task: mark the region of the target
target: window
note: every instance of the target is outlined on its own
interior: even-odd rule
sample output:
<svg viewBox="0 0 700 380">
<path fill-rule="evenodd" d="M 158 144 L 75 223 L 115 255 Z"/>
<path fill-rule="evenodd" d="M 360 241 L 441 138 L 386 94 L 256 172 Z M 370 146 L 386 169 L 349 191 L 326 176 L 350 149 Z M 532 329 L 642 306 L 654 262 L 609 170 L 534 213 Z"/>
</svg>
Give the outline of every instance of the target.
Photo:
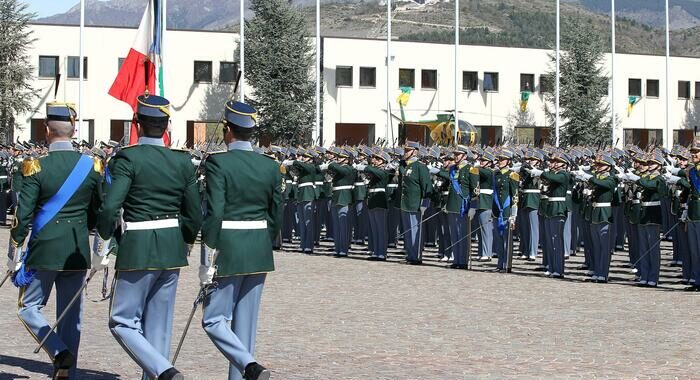
<svg viewBox="0 0 700 380">
<path fill-rule="evenodd" d="M 399 69 L 399 87 L 406 87 L 415 88 L 415 70 L 413 69 Z"/>
<path fill-rule="evenodd" d="M 646 95 L 647 97 L 658 98 L 659 96 L 659 80 L 648 79 L 646 82 Z"/>
<path fill-rule="evenodd" d="M 336 87 L 353 87 L 353 70 L 352 66 L 336 66 Z"/>
<path fill-rule="evenodd" d="M 477 72 L 469 71 L 465 71 L 462 73 L 463 79 L 463 90 L 468 91 L 474 91 L 478 90 L 478 74 Z"/>
<path fill-rule="evenodd" d="M 688 81 L 679 81 L 678 84 L 678 97 L 681 99 L 690 99 L 690 82 Z"/>
<path fill-rule="evenodd" d="M 695 98 L 696 100 L 700 99 L 700 82 L 695 82 Z"/>
<path fill-rule="evenodd" d="M 194 83 L 212 83 L 212 61 L 194 61 Z"/>
<path fill-rule="evenodd" d="M 520 91 L 528 91 L 533 92 L 534 90 L 534 84 L 535 78 L 534 74 L 520 74 Z"/>
<path fill-rule="evenodd" d="M 121 70 L 122 67 L 124 63 L 126 58 L 118 58 L 118 71 Z"/>
<path fill-rule="evenodd" d="M 55 78 L 59 70 L 58 63 L 58 56 L 39 56 L 39 77 L 44 78 Z"/>
<path fill-rule="evenodd" d="M 551 94 L 554 93 L 555 81 L 553 76 L 549 75 L 541 75 L 540 78 L 540 85 L 539 90 L 541 94 L 547 93 Z"/>
<path fill-rule="evenodd" d="M 421 89 L 437 89 L 437 70 L 421 70 Z"/>
<path fill-rule="evenodd" d="M 360 87 L 376 88 L 376 67 L 360 67 Z"/>
<path fill-rule="evenodd" d="M 237 63 L 231 62 L 220 62 L 219 77 L 219 83 L 231 83 L 235 82 L 237 75 Z"/>
<path fill-rule="evenodd" d="M 641 97 L 642 93 L 641 84 L 641 79 L 628 79 L 628 95 L 631 96 L 636 96 Z"/>
<path fill-rule="evenodd" d="M 80 69 L 79 61 L 79 57 L 73 56 L 69 56 L 67 64 L 67 74 L 68 78 L 78 78 Z M 87 79 L 87 68 L 88 66 L 87 57 L 83 57 L 83 79 Z"/>
<path fill-rule="evenodd" d="M 489 72 L 485 72 L 484 75 L 484 82 L 483 86 L 485 91 L 490 92 L 488 91 L 497 92 L 499 91 L 499 74 L 497 73 Z"/>
</svg>

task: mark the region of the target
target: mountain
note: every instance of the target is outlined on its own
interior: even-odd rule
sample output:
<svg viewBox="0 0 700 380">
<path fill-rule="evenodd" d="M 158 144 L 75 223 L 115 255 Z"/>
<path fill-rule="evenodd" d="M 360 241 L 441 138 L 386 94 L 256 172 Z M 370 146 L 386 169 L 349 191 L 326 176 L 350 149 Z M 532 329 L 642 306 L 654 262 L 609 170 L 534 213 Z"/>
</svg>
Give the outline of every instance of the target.
<svg viewBox="0 0 700 380">
<path fill-rule="evenodd" d="M 460 0 L 461 43 L 520 47 L 549 48 L 554 44 L 555 18 L 555 6 L 552 0 Z M 647 54 L 665 54 L 665 34 L 659 23 L 664 24 L 663 0 L 617 0 L 617 47 L 619 52 Z M 394 2 L 392 32 L 398 39 L 451 43 L 454 37 L 454 4 L 443 0 L 419 0 L 422 4 L 404 0 Z M 322 35 L 379 38 L 386 36 L 386 7 L 382 0 L 322 0 L 321 15 Z M 238 26 L 239 4 L 231 1 L 213 0 L 168 0 L 168 28 L 220 30 Z M 673 55 L 700 56 L 700 0 L 671 0 L 673 25 L 671 51 Z M 86 0 L 86 25 L 137 26 L 145 7 L 145 0 Z M 610 0 L 564 0 L 562 7 L 562 19 L 565 25 L 567 20 L 574 16 L 582 20 L 587 31 L 599 33 L 607 38 L 610 34 Z M 80 8 L 76 5 L 65 13 L 35 20 L 40 23 L 78 24 Z M 293 5 L 299 7 L 309 21 L 309 29 L 312 33 L 315 17 L 314 0 L 291 0 Z"/>
</svg>

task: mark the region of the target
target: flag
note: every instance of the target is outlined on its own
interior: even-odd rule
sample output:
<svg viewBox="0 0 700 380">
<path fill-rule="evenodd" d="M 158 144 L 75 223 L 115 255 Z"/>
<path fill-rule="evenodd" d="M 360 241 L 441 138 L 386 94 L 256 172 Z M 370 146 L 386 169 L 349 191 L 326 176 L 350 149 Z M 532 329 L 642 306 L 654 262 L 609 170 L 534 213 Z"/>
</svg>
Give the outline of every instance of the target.
<svg viewBox="0 0 700 380">
<path fill-rule="evenodd" d="M 627 109 L 628 117 L 630 116 L 633 110 L 635 105 L 641 100 L 641 97 L 635 96 L 629 96 L 628 99 L 628 105 Z"/>
<path fill-rule="evenodd" d="M 141 20 L 135 40 L 124 61 L 108 93 L 113 97 L 130 105 L 135 113 L 137 106 L 137 97 L 147 92 L 156 94 L 156 83 L 160 84 L 158 95 L 164 96 L 161 50 L 164 19 L 162 0 L 149 0 Z M 136 126 L 132 123 L 130 132 L 129 145 L 134 145 L 137 141 Z M 163 139 L 167 147 L 170 143 L 169 132 L 165 132 Z"/>
<path fill-rule="evenodd" d="M 527 109 L 527 106 L 531 92 L 529 91 L 522 91 L 520 95 L 521 95 L 520 100 L 520 112 L 524 113 Z"/>
<path fill-rule="evenodd" d="M 412 89 L 411 87 L 402 87 L 400 88 L 401 92 L 402 93 L 398 96 L 397 101 L 400 106 L 405 107 L 407 104 L 409 100 Z"/>
</svg>

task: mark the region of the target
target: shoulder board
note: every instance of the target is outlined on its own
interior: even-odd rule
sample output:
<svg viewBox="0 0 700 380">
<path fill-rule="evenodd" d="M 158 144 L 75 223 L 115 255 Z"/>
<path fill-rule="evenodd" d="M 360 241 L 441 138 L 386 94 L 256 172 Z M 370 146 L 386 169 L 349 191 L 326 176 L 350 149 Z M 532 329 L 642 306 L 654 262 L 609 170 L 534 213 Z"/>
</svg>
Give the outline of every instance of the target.
<svg viewBox="0 0 700 380">
<path fill-rule="evenodd" d="M 479 168 L 475 167 L 471 167 L 469 171 L 470 173 L 475 175 L 479 174 Z"/>
<path fill-rule="evenodd" d="M 21 171 L 22 171 L 22 175 L 26 177 L 34 175 L 41 171 L 41 167 L 39 159 L 33 158 L 28 158 L 23 161 Z"/>
<path fill-rule="evenodd" d="M 104 175 L 104 165 L 102 160 L 98 157 L 93 157 L 93 167 L 94 171 L 100 174 L 100 175 Z"/>
<path fill-rule="evenodd" d="M 520 175 L 518 173 L 514 172 L 513 171 L 510 175 L 510 178 L 515 181 L 520 181 Z"/>
<path fill-rule="evenodd" d="M 659 175 L 655 174 L 653 174 L 649 176 L 650 179 L 654 179 Z"/>
</svg>

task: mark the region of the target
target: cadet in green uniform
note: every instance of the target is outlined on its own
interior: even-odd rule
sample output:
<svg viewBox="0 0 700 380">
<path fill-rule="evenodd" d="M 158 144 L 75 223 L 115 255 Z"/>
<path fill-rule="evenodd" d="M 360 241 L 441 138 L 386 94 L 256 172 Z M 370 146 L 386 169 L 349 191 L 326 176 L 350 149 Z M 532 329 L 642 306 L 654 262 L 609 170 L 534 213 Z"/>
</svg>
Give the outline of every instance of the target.
<svg viewBox="0 0 700 380">
<path fill-rule="evenodd" d="M 493 238 L 493 250 L 498 256 L 498 261 L 497 270 L 505 273 L 508 257 L 513 252 L 508 252 L 508 229 L 514 229 L 518 206 L 518 200 L 519 184 L 520 178 L 519 174 L 509 169 L 514 154 L 508 149 L 502 149 L 496 154 L 497 164 L 497 170 L 494 171 L 494 190 L 492 211 L 494 220 L 493 227 L 496 232 Z"/>
<path fill-rule="evenodd" d="M 47 139 L 50 143 L 48 155 L 38 158 L 28 158 L 21 164 L 22 188 L 14 225 L 11 231 L 10 256 L 24 263 L 14 275 L 13 283 L 20 287 L 18 316 L 34 339 L 41 341 L 49 330 L 49 324 L 42 312 L 48 301 L 52 288 L 56 286 L 56 316 L 62 314 L 73 296 L 77 294 L 83 283 L 87 269 L 91 266 L 89 242 L 89 231 L 94 227 L 101 198 L 102 166 L 100 161 L 74 151 L 71 142 L 74 131 L 76 113 L 72 105 L 61 103 L 48 103 L 47 108 L 46 127 Z M 43 347 L 53 362 L 54 369 L 53 379 L 74 379 L 81 332 L 82 293 L 80 298 L 57 327 L 56 332 L 51 332 Z M 24 243 L 31 223 L 32 229 L 27 251 L 20 257 L 13 256 L 23 254 L 17 249 Z M 102 263 L 98 260 L 92 264 L 98 268 Z"/>
<path fill-rule="evenodd" d="M 334 230 L 335 256 L 340 257 L 347 257 L 350 247 L 350 238 L 351 226 L 349 222 L 349 208 L 353 202 L 353 185 L 356 179 L 356 172 L 350 165 L 351 155 L 346 151 L 339 148 L 333 148 L 332 152 L 338 158 L 338 163 L 328 163 L 320 165 L 320 169 L 330 174 L 333 178 L 332 195 L 332 214 Z"/>
<path fill-rule="evenodd" d="M 532 174 L 531 169 L 537 171 L 541 163 L 543 156 L 534 149 L 526 153 L 524 169 L 521 171 L 522 177 L 521 195 L 519 198 L 520 203 L 518 208 L 519 212 L 520 248 L 520 258 L 532 261 L 536 260 L 539 243 L 539 223 L 538 212 L 540 205 L 540 179 L 536 176 Z"/>
<path fill-rule="evenodd" d="M 473 177 L 473 182 L 475 186 L 473 190 L 474 195 L 477 199 L 476 204 L 475 214 L 478 219 L 479 237 L 478 245 L 479 257 L 479 261 L 491 261 L 493 254 L 493 213 L 494 201 L 493 197 L 494 179 L 494 175 L 493 162 L 495 158 L 492 152 L 485 150 L 479 157 L 479 166 L 470 168 L 470 172 Z"/>
<path fill-rule="evenodd" d="M 690 150 L 692 160 L 692 164 L 688 171 L 688 185 L 690 192 L 687 204 L 688 243 L 690 250 L 691 263 L 692 267 L 691 274 L 691 280 L 695 280 L 685 289 L 688 291 L 700 291 L 700 172 L 700 143 L 695 143 Z"/>
<path fill-rule="evenodd" d="M 367 260 L 376 261 L 385 261 L 388 243 L 387 238 L 387 218 L 388 200 L 386 192 L 386 187 L 389 179 L 389 175 L 383 168 L 385 164 L 389 161 L 389 155 L 383 152 L 379 151 L 371 153 L 371 165 L 356 165 L 357 170 L 367 176 L 368 182 L 367 205 L 368 209 L 370 226 L 369 249 L 371 255 Z"/>
<path fill-rule="evenodd" d="M 259 307 L 266 274 L 274 270 L 273 254 L 271 243 L 279 231 L 282 215 L 281 176 L 276 162 L 254 152 L 250 142 L 257 120 L 256 110 L 246 104 L 229 100 L 225 110 L 225 140 L 228 145 L 228 152 L 212 155 L 206 164 L 207 192 L 210 200 L 202 230 L 203 249 L 200 270 L 200 281 L 202 285 L 211 285 L 215 278 L 215 289 L 205 301 L 202 325 L 211 340 L 230 362 L 229 380 L 268 380 L 271 372 L 257 363 L 254 357 L 256 331 Z M 300 188 L 313 191 L 312 185 Z M 303 172 L 301 178 L 308 178 Z"/>
<path fill-rule="evenodd" d="M 566 167 L 569 163 L 568 159 L 562 152 L 556 152 L 551 155 L 548 164 L 550 169 L 541 173 L 542 182 L 546 184 L 547 191 L 544 195 L 548 196 L 546 205 L 542 212 L 544 219 L 544 236 L 548 240 L 546 245 L 549 250 L 546 256 L 548 260 L 546 264 L 548 268 L 548 274 L 555 278 L 563 278 L 565 274 L 565 258 L 564 231 L 567 215 L 569 211 L 567 200 L 567 192 L 569 188 L 570 179 Z"/>
<path fill-rule="evenodd" d="M 315 183 L 317 175 L 317 169 L 313 162 L 314 158 L 318 155 L 312 150 L 300 149 L 297 153 L 297 160 L 287 160 L 282 163 L 289 167 L 297 176 L 297 214 L 299 222 L 300 247 L 302 252 L 308 254 L 312 254 L 314 246 L 314 202 L 316 198 L 316 187 Z"/>
<path fill-rule="evenodd" d="M 470 173 L 471 168 L 466 160 L 471 154 L 468 147 L 460 145 L 454 151 L 454 161 L 437 175 L 448 181 L 448 193 L 445 208 L 449 230 L 449 239 L 452 243 L 453 262 L 449 267 L 453 269 L 467 269 L 470 242 L 467 237 L 469 232 L 467 215 L 470 209 L 470 197 L 473 185 L 473 179 Z"/>
<path fill-rule="evenodd" d="M 431 192 L 431 187 L 430 175 L 426 165 L 418 160 L 418 150 L 421 146 L 416 142 L 409 142 L 406 143 L 404 156 L 399 169 L 401 176 L 401 213 L 404 227 L 406 231 L 404 234 L 404 247 L 407 254 L 406 263 L 410 265 L 418 265 L 422 264 L 422 238 L 421 233 L 423 229 L 421 224 L 422 218 L 422 202 Z"/>
<path fill-rule="evenodd" d="M 169 102 L 161 96 L 139 96 L 136 117 L 139 136 L 138 144 L 122 149 L 113 159 L 112 182 L 99 215 L 98 230 L 103 240 L 111 237 L 121 207 L 125 224 L 124 233 L 119 240 L 119 252 L 116 262 L 116 278 L 110 311 L 109 327 L 113 335 L 131 357 L 144 371 L 144 378 L 179 379 L 184 378 L 172 365 L 169 358 L 170 343 L 176 292 L 180 268 L 187 266 L 188 244 L 194 243 L 202 220 L 200 198 L 194 168 L 187 153 L 164 148 L 162 137 L 167 128 L 169 117 Z M 221 205 L 209 199 L 208 205 Z"/>
</svg>

